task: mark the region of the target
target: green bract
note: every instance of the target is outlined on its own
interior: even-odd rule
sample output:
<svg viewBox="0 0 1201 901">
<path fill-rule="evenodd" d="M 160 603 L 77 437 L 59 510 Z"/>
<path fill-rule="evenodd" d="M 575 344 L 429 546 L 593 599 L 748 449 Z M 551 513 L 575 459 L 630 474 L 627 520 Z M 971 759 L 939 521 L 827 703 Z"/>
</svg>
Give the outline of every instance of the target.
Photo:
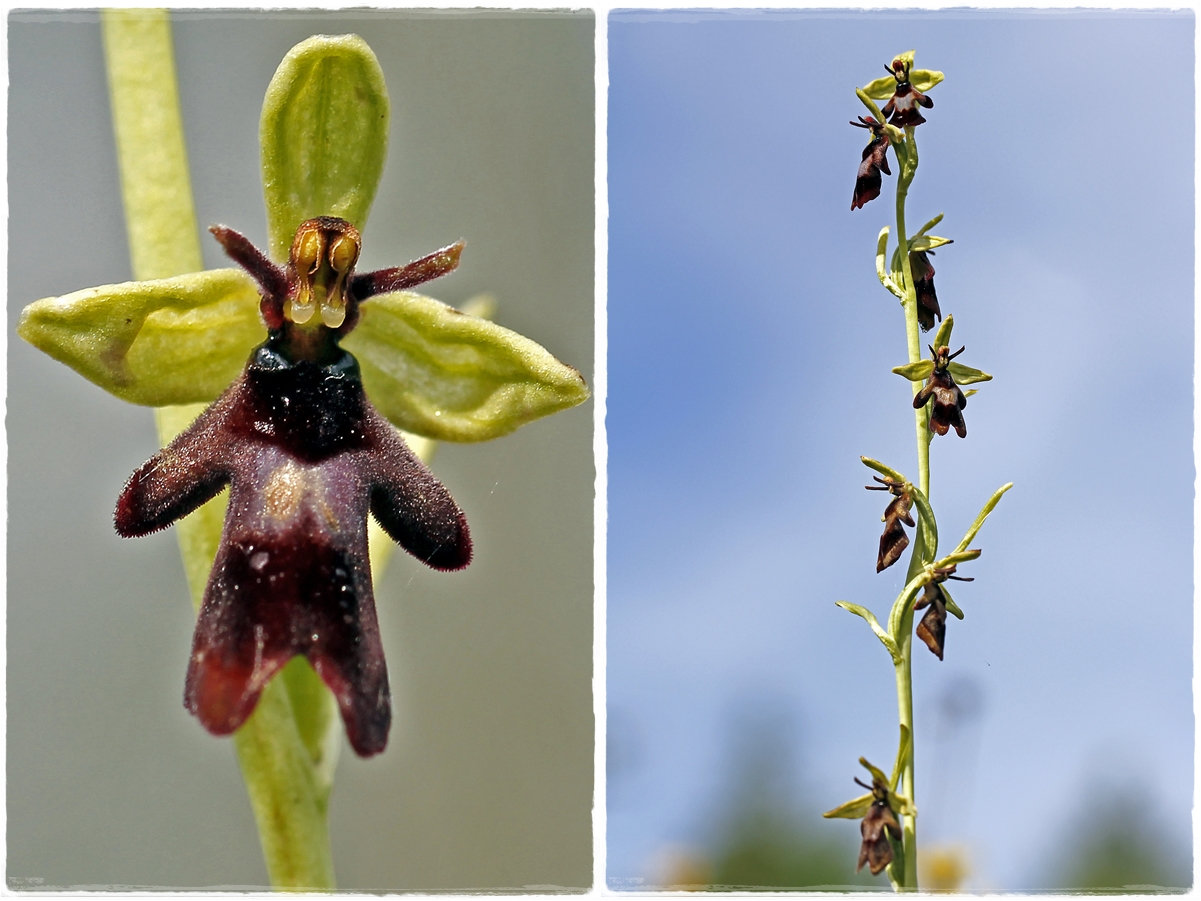
<svg viewBox="0 0 1201 901">
<path fill-rule="evenodd" d="M 18 332 L 26 340 L 114 395 L 132 403 L 161 406 L 213 401 L 238 377 L 252 349 L 265 338 L 256 285 L 244 271 L 233 268 L 94 288 L 31 303 L 23 312 Z M 537 418 L 581 403 L 590 394 L 581 376 L 530 339 L 415 293 L 399 292 L 370 298 L 362 304 L 360 322 L 344 343 L 360 362 L 366 392 L 385 417 L 404 430 L 439 440 L 480 441 L 502 436 Z M 285 260 L 296 228 L 304 219 L 333 214 L 361 226 L 367 217 L 387 151 L 388 99 L 379 65 L 369 47 L 358 36 L 313 37 L 294 47 L 281 64 L 267 91 L 261 129 L 264 186 L 272 254 Z"/>
<path fill-rule="evenodd" d="M 889 651 L 895 663 L 900 661 L 902 656 L 896 642 L 880 625 L 874 614 L 864 606 L 840 600 L 835 604 L 861 617 L 868 623 L 872 630 Z M 829 816 L 842 814 L 826 814 Z"/>
</svg>

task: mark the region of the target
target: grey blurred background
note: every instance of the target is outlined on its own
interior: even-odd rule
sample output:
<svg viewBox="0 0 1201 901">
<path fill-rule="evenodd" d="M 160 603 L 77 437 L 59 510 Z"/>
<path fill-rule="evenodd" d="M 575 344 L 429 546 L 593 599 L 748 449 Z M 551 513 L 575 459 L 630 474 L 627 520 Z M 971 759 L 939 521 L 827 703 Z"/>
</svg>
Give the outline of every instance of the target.
<svg viewBox="0 0 1201 901">
<path fill-rule="evenodd" d="M 10 887 L 261 886 L 267 881 L 253 820 L 229 742 L 207 735 L 180 703 L 193 619 L 173 532 L 123 542 L 111 530 L 112 504 L 126 477 L 157 448 L 151 411 L 124 404 L 18 340 L 12 330 L 24 303 L 130 277 L 97 14 L 23 12 L 9 16 L 8 723 L 7 870 Z M 394 694 L 395 721 L 388 751 L 364 762 L 344 747 L 331 803 L 331 831 L 339 888 L 369 890 L 585 887 L 591 883 L 592 717 L 592 408 L 590 403 L 486 445 L 441 445 L 432 466 L 468 514 L 476 544 L 476 562 L 460 575 L 436 574 L 399 553 L 377 586 L 377 601 Z M 288 48 L 313 33 L 359 33 L 378 54 L 392 97 L 390 157 L 364 238 L 363 268 L 397 264 L 463 237 L 468 245 L 460 270 L 427 292 L 454 305 L 486 290 L 499 299 L 498 321 L 540 342 L 591 380 L 593 341 L 593 18 L 590 14 L 475 12 L 298 13 L 179 12 L 173 17 L 181 96 L 199 223 L 223 222 L 266 244 L 257 144 L 259 109 L 268 81 Z M 205 235 L 206 266 L 229 265 Z"/>
</svg>

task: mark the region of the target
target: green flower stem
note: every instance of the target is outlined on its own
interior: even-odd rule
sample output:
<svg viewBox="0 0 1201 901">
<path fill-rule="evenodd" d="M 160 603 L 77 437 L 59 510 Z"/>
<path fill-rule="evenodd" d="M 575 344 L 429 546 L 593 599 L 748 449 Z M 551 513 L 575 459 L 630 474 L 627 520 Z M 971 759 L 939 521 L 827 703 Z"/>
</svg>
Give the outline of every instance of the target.
<svg viewBox="0 0 1201 901">
<path fill-rule="evenodd" d="M 912 659 L 913 610 L 910 604 L 901 617 L 899 647 L 901 658 L 894 666 L 896 681 L 900 724 L 913 732 L 913 701 L 911 663 Z M 890 877 L 895 879 L 895 888 L 911 891 L 917 891 L 917 865 L 915 816 L 909 815 L 902 818 L 904 872 L 899 874 L 890 873 Z M 903 791 L 911 799 L 916 798 L 913 784 L 914 754 L 912 748 L 906 759 L 900 782 Z"/>
<path fill-rule="evenodd" d="M 163 278 L 201 270 L 203 266 L 179 106 L 169 20 L 164 10 L 106 10 L 102 17 L 109 86 L 134 279 Z"/>
<path fill-rule="evenodd" d="M 203 269 L 178 99 L 169 19 L 163 10 L 107 10 L 102 18 L 111 101 L 134 278 L 141 280 L 174 276 Z M 278 889 L 333 889 L 334 879 L 326 812 L 337 737 L 333 700 L 305 660 L 292 662 L 264 691 L 254 713 L 233 739 L 258 826 L 269 877 Z M 180 522 L 177 531 L 194 605 L 198 608 L 215 554 L 224 516 L 225 499 L 221 497 Z M 160 439 L 165 443 L 185 427 L 205 405 L 156 409 Z"/>
<path fill-rule="evenodd" d="M 922 359 L 916 292 L 908 250 L 905 216 L 907 194 L 917 169 L 918 155 L 913 129 L 907 127 L 904 142 L 895 145 L 900 166 L 896 196 L 896 234 L 904 282 L 904 304 L 908 358 L 910 364 Z M 901 660 L 895 665 L 900 724 L 914 737 L 912 682 L 912 652 L 913 610 L 910 604 L 901 617 L 898 646 L 901 652 Z M 903 824 L 904 872 L 897 875 L 897 883 L 905 890 L 918 890 L 915 816 L 905 816 Z M 929 496 L 929 434 L 927 409 L 915 410 L 920 490 L 926 500 Z M 907 579 L 911 580 L 921 568 L 927 554 L 923 533 L 920 529 L 915 538 Z M 902 777 L 904 792 L 912 799 L 917 799 L 914 784 L 915 747 L 907 757 Z M 911 382 L 914 397 L 921 390 L 920 382 Z"/>
</svg>

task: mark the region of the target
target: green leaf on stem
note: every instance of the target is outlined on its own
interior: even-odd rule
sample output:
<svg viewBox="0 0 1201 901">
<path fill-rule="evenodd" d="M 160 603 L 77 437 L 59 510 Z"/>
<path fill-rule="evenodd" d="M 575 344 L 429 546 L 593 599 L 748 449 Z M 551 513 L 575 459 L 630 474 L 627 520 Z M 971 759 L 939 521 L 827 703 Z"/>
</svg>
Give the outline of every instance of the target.
<svg viewBox="0 0 1201 901">
<path fill-rule="evenodd" d="M 926 234 L 929 230 L 937 225 L 944 217 L 944 213 L 939 213 L 924 225 L 914 234 L 914 238 L 920 237 Z"/>
<path fill-rule="evenodd" d="M 382 413 L 400 428 L 440 440 L 481 441 L 507 434 L 529 421 L 582 403 L 590 393 L 579 372 L 560 362 L 538 344 L 514 332 L 421 295 L 399 292 L 375 297 L 363 305 L 359 325 L 342 343 L 360 362 L 365 391 Z"/>
<path fill-rule="evenodd" d="M 1006 492 L 1014 486 L 1012 482 L 1002 486 L 993 494 L 977 516 L 962 540 L 955 550 L 956 554 L 963 552 L 975 537 L 989 515 Z"/>
<path fill-rule="evenodd" d="M 368 45 L 357 35 L 324 36 L 319 34 L 296 45 L 283 59 L 268 87 L 260 121 L 261 161 L 271 255 L 278 261 L 285 261 L 298 225 L 309 218 L 325 215 L 344 218 L 361 230 L 367 220 L 386 158 L 389 120 L 389 99 L 381 67 Z"/>
<path fill-rule="evenodd" d="M 893 639 L 880 625 L 873 613 L 863 606 L 840 600 L 836 602 L 836 605 L 863 618 L 869 625 L 873 631 L 889 652 L 895 664 L 900 662 L 902 657 L 899 647 Z"/>
</svg>

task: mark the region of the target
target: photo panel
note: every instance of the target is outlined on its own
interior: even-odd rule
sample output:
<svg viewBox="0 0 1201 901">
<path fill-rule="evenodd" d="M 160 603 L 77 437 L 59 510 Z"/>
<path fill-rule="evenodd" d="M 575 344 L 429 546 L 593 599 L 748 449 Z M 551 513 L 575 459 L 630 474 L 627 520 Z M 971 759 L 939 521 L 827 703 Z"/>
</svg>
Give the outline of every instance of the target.
<svg viewBox="0 0 1201 901">
<path fill-rule="evenodd" d="M 113 533 L 113 508 L 127 478 L 158 449 L 153 412 L 119 400 L 14 336 L 22 309 L 33 301 L 132 278 L 98 13 L 24 10 L 9 15 L 9 215 L 7 826 L 10 889 L 267 887 L 268 879 L 254 818 L 229 739 L 210 737 L 182 703 L 195 623 L 174 530 L 128 541 Z M 328 813 L 337 888 L 362 891 L 585 890 L 593 880 L 593 415 L 588 402 L 492 441 L 438 444 L 430 466 L 467 517 L 475 558 L 463 572 L 439 573 L 401 552 L 375 574 L 375 601 L 391 686 L 392 726 L 386 751 L 367 760 L 355 756 L 337 722 L 333 740 L 341 746 Z M 392 103 L 387 159 L 363 240 L 358 272 L 401 265 L 461 239 L 466 242 L 457 271 L 417 290 L 457 308 L 485 294 L 496 300 L 493 321 L 536 342 L 592 384 L 594 335 L 594 13 L 583 11 L 442 11 L 252 12 L 178 10 L 170 13 L 180 101 L 199 228 L 218 222 L 267 247 L 259 142 L 260 112 L 269 81 L 291 47 L 315 34 L 359 34 L 378 58 Z M 232 266 L 215 240 L 201 231 L 205 267 Z"/>
<path fill-rule="evenodd" d="M 877 145 L 885 131 L 851 127 L 870 113 L 855 89 L 885 79 L 877 103 L 917 87 L 929 98 L 895 133 L 921 150 L 905 203 L 909 237 L 943 214 L 927 234 L 953 240 L 925 258 L 937 277 L 935 330 L 914 333 L 914 350 L 929 361 L 937 327 L 953 316 L 955 361 L 993 376 L 951 395 L 943 429 L 930 443 L 928 498 L 948 555 L 997 488 L 1013 482 L 969 546 L 982 552 L 945 584 L 965 619 L 946 618 L 941 659 L 909 632 L 920 885 L 992 892 L 1190 884 L 1194 741 L 1192 677 L 1195 19 L 1191 11 L 687 11 L 617 10 L 609 16 L 607 884 L 611 889 L 891 887 L 861 854 L 860 820 L 885 796 L 859 758 L 889 773 L 898 754 L 898 698 L 892 657 L 865 621 L 835 603 L 861 605 L 883 624 L 908 581 L 905 562 L 880 571 L 882 528 L 918 540 L 897 512 L 860 457 L 874 458 L 919 485 L 912 383 L 892 371 L 911 362 L 905 310 L 876 274 L 877 238 L 890 227 L 882 268 L 924 277 L 896 257 L 898 148 Z M 821 817 L 863 792 L 859 820 Z M 891 64 L 914 50 L 911 84 Z"/>
</svg>

